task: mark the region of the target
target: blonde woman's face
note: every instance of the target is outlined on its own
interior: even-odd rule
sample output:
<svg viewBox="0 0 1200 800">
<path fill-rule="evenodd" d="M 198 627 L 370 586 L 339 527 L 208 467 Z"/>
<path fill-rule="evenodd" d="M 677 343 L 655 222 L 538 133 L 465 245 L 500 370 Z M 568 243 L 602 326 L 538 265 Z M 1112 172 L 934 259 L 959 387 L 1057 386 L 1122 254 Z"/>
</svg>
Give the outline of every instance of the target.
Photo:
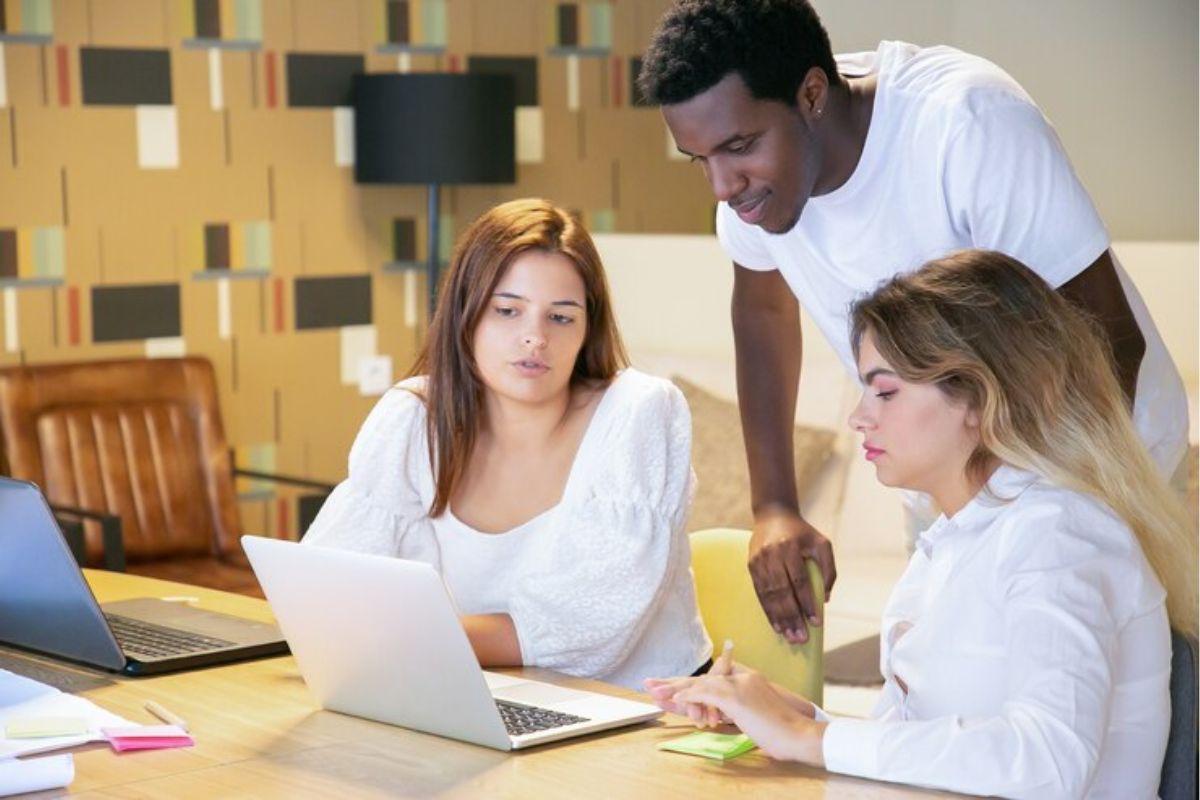
<svg viewBox="0 0 1200 800">
<path fill-rule="evenodd" d="M 561 398 L 569 389 L 573 369 L 587 332 L 586 293 L 584 284 L 574 264 L 562 254 L 530 249 L 514 259 L 502 276 L 475 330 L 473 337 L 474 358 L 487 392 L 494 397 L 529 404 L 538 404 Z"/>
<path fill-rule="evenodd" d="M 864 389 L 862 397 L 848 421 L 852 428 L 863 435 L 864 457 L 875 466 L 877 478 L 885 485 L 921 491 L 931 495 L 946 509 L 944 498 L 959 495 L 965 482 L 967 461 L 978 443 L 978 416 L 963 404 L 954 403 L 934 384 L 909 383 L 901 379 L 877 350 L 869 332 L 861 342 L 858 369 Z"/>
</svg>

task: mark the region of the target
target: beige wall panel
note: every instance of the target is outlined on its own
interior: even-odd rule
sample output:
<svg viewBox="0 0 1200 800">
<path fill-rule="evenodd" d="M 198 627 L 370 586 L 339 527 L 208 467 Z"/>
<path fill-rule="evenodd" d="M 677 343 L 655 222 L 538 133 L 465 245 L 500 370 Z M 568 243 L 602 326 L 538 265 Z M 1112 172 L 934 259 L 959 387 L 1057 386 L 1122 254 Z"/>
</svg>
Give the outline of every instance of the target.
<svg viewBox="0 0 1200 800">
<path fill-rule="evenodd" d="M 542 106 L 544 159 L 542 164 L 518 164 L 518 175 L 525 166 L 533 167 L 551 165 L 570 170 L 582 158 L 582 120 L 581 113 L 567 110 L 565 106 Z"/>
<path fill-rule="evenodd" d="M 517 196 L 543 197 L 562 207 L 583 211 L 613 207 L 613 172 L 609 159 L 594 158 L 578 163 L 571 167 L 571 181 L 563 181 L 561 168 L 544 165 L 526 165 L 521 169 Z"/>
<path fill-rule="evenodd" d="M 27 361 L 43 362 L 61 359 L 54 344 L 56 332 L 55 328 L 54 289 L 49 287 L 17 288 L 18 332 L 20 346 Z M 58 313 L 62 313 L 63 309 L 59 307 Z"/>
<path fill-rule="evenodd" d="M 367 11 L 363 0 L 342 0 L 336 3 L 325 0 L 292 0 L 292 7 L 295 41 L 289 49 L 302 52 L 353 52 L 366 50 L 369 41 L 366 37 L 365 19 Z"/>
<path fill-rule="evenodd" d="M 168 27 L 167 6 L 170 0 L 103 0 L 90 3 L 92 29 L 90 44 L 103 47 L 166 47 L 173 43 L 175 32 Z"/>
<path fill-rule="evenodd" d="M 52 8 L 54 38 L 55 44 L 67 44 L 73 47 L 82 44 L 87 44 L 91 39 L 91 33 L 89 29 L 89 10 L 90 0 L 54 0 Z"/>
<path fill-rule="evenodd" d="M 6 182 L 12 179 L 12 174 L 15 169 L 13 151 L 13 139 L 12 132 L 15 126 L 13 119 L 14 111 L 10 108 L 0 109 L 0 179 Z"/>
<path fill-rule="evenodd" d="M 287 50 L 295 48 L 295 35 L 293 23 L 293 0 L 262 0 L 263 48 L 267 50 Z"/>
<path fill-rule="evenodd" d="M 540 0 L 482 0 L 476 0 L 472 5 L 471 38 L 469 48 L 471 52 L 482 55 L 526 55 L 542 53 L 549 40 L 545 28 L 549 13 L 545 3 Z"/>
<path fill-rule="evenodd" d="M 42 226 L 62 224 L 62 208 L 60 186 L 60 170 L 45 166 L 35 168 L 18 167 L 3 174 L 3 187 L 0 191 L 0 227 Z"/>
<path fill-rule="evenodd" d="M 268 184 L 265 170 L 257 168 L 217 167 L 210 169 L 202 167 L 180 169 L 179 182 L 185 189 L 175 202 L 172 220 L 180 224 L 191 224 L 208 221 L 246 221 L 267 220 L 269 212 Z"/>
<path fill-rule="evenodd" d="M 619 222 L 621 229 L 640 232 L 683 233 L 712 232 L 715 202 L 699 170 L 686 162 L 668 163 L 664 161 L 660 166 L 645 165 L 636 175 L 624 167 L 620 171 L 620 203 Z"/>
<path fill-rule="evenodd" d="M 632 29 L 633 35 L 633 46 L 630 53 L 635 55 L 643 52 L 650 42 L 654 31 L 663 15 L 672 4 L 672 0 L 639 0 L 633 3 L 618 3 L 617 5 L 632 9 L 633 15 Z"/>
<path fill-rule="evenodd" d="M 176 265 L 176 241 L 173 230 L 169 225 L 156 221 L 128 218 L 121 221 L 107 222 L 101 229 L 103 245 L 101 263 L 103 284 L 157 283 L 181 280 L 182 276 Z"/>
<path fill-rule="evenodd" d="M 474 7 L 475 3 L 470 0 L 446 0 L 447 30 L 447 46 L 450 51 L 459 53 L 471 50 L 476 36 Z"/>
<path fill-rule="evenodd" d="M 212 111 L 206 100 L 203 105 L 197 104 L 179 105 L 177 109 L 180 167 L 196 176 L 227 167 L 227 159 L 225 114 L 220 111 Z"/>
<path fill-rule="evenodd" d="M 140 225 L 169 227 L 212 221 L 263 220 L 267 213 L 267 186 L 262 173 L 256 170 L 194 168 L 166 171 L 107 168 L 104 164 L 74 167 L 69 173 L 69 194 L 72 210 L 72 223 L 97 224 L 120 223 L 135 219 Z"/>
<path fill-rule="evenodd" d="M 207 110 L 211 113 L 209 70 L 209 51 L 204 49 L 180 48 L 176 47 L 171 54 L 172 84 L 172 96 L 173 104 L 180 108 L 181 113 L 185 108 L 192 111 Z M 223 59 L 228 54 L 222 53 Z"/>
<path fill-rule="evenodd" d="M 647 149 L 647 142 L 644 138 L 653 126 L 644 120 L 639 120 L 639 116 L 652 114 L 654 118 L 658 117 L 658 111 L 648 112 L 629 109 L 587 108 L 580 112 L 579 117 L 582 130 L 582 157 L 586 159 L 601 158 L 617 158 L 625 161 L 632 156 Z M 663 158 L 661 148 L 656 157 Z M 660 133 L 658 141 L 663 141 Z"/>
<path fill-rule="evenodd" d="M 313 157 L 311 151 L 316 148 L 305 148 L 307 125 L 297 126 L 292 116 L 294 112 L 281 109 L 266 109 L 260 101 L 260 107 L 256 109 L 232 108 L 229 112 L 231 162 L 241 167 L 258 166 L 280 163 L 302 163 Z M 330 151 L 329 162 L 332 166 L 332 131 L 328 135 Z M 319 135 L 314 124 L 312 135 Z M 334 124 L 330 120 L 329 129 Z"/>
<path fill-rule="evenodd" d="M 43 47 L 34 44 L 11 42 L 3 47 L 6 73 L 7 105 L 21 112 L 42 107 L 47 104 L 49 95 L 48 74 L 49 64 L 43 61 Z"/>
<path fill-rule="evenodd" d="M 89 113 L 91 109 L 34 106 L 24 105 L 10 110 L 15 116 L 16 159 L 18 167 L 27 167 L 57 171 L 61 166 L 79 162 L 80 154 L 91 150 L 93 146 L 79 140 L 89 138 L 92 134 L 91 120 L 95 119 L 100 122 L 98 134 L 102 136 L 109 120 L 116 127 L 122 126 L 123 120 L 113 115 L 104 115 L 94 118 Z M 0 153 L 0 161 L 11 164 L 11 148 L 7 147 Z M 135 124 L 130 110 L 124 110 L 130 129 Z M 5 125 L 4 136 L 10 135 L 9 126 Z M 80 135 L 87 130 L 88 136 Z"/>
<path fill-rule="evenodd" d="M 45 117 L 38 132 L 52 138 L 48 140 L 47 149 L 61 156 L 61 162 L 72 168 L 81 168 L 91 173 L 100 172 L 108 183 L 118 182 L 127 170 L 142 172 L 137 165 L 138 154 L 135 109 L 131 107 L 108 107 L 91 106 L 56 110 L 54 117 Z"/>
<path fill-rule="evenodd" d="M 225 107 L 231 110 L 248 110 L 264 102 L 255 83 L 256 74 L 261 66 L 261 53 L 254 51 L 223 50 L 221 54 L 222 88 Z"/>
<path fill-rule="evenodd" d="M 100 283 L 100 260 L 101 238 L 100 228 L 96 226 L 77 224 L 72 219 L 72 224 L 65 227 L 64 236 L 65 260 L 65 283 L 80 287 L 81 333 L 86 334 L 90 329 L 90 318 L 88 314 L 87 287 Z M 62 342 L 68 341 L 65 332 L 62 337 Z M 64 310 L 66 301 L 64 289 L 63 304 Z M 82 338 L 86 341 L 89 337 L 83 334 Z"/>
<path fill-rule="evenodd" d="M 232 372 L 228 342 L 219 338 L 218 321 L 218 292 L 216 280 L 198 279 L 189 274 L 181 277 L 181 313 L 182 331 L 189 353 L 208 357 L 217 368 L 218 384 L 224 383 L 227 392 Z"/>
<path fill-rule="evenodd" d="M 634 3 L 616 2 L 612 4 L 612 54 L 624 57 L 641 52 L 644 48 L 646 43 L 639 35 L 639 16 L 638 11 L 643 2 L 639 1 Z"/>
<path fill-rule="evenodd" d="M 392 356 L 393 362 L 393 378 L 398 380 L 405 374 L 417 355 L 425 328 L 423 321 L 426 299 L 423 280 L 416 281 L 418 320 L 417 325 L 411 327 L 405 324 L 404 311 L 406 300 L 404 292 L 405 281 L 403 273 L 389 272 L 375 275 L 372 283 L 373 317 L 377 330 L 377 342 L 379 353 Z"/>
<path fill-rule="evenodd" d="M 608 72 L 610 68 L 608 59 L 597 57 L 580 57 L 579 62 L 579 109 L 606 107 L 610 105 Z M 557 61 L 566 62 L 561 58 L 547 58 L 545 64 Z"/>
<path fill-rule="evenodd" d="M 241 137 L 235 137 L 234 146 L 238 147 L 238 138 L 250 136 L 260 139 L 250 145 L 250 157 L 255 159 L 260 151 L 264 157 L 260 163 L 271 163 L 279 165 L 301 165 L 308 171 L 334 170 L 334 110 L 327 108 L 310 108 L 282 109 L 251 113 L 251 118 L 264 124 L 264 129 L 257 134 L 243 129 Z M 243 115 L 239 113 L 232 117 L 230 121 Z M 243 158 L 238 149 L 238 159 Z"/>
<path fill-rule="evenodd" d="M 307 170 L 281 166 L 276 169 L 277 195 L 280 200 L 277 211 L 279 220 L 300 221 L 300 250 L 295 272 L 308 275 L 359 273 L 379 267 L 368 260 L 367 228 L 359 212 L 355 186 L 349 170 Z"/>
</svg>

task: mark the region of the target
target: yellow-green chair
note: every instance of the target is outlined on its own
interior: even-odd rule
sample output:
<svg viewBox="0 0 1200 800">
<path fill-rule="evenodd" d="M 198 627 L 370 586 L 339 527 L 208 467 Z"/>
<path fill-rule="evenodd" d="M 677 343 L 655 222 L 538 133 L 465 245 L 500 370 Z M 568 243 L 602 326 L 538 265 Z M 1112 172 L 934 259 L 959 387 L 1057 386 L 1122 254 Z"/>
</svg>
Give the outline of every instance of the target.
<svg viewBox="0 0 1200 800">
<path fill-rule="evenodd" d="M 774 631 L 760 605 L 747 566 L 750 531 L 730 529 L 709 529 L 690 534 L 690 542 L 697 597 L 704 623 L 717 655 L 726 639 L 733 639 L 735 660 L 764 674 L 767 678 L 800 694 L 818 705 L 822 703 L 823 675 L 822 666 L 823 628 L 809 626 L 809 640 L 804 645 L 790 645 Z M 813 561 L 808 564 L 819 606 L 823 604 L 824 592 L 820 572 Z"/>
</svg>

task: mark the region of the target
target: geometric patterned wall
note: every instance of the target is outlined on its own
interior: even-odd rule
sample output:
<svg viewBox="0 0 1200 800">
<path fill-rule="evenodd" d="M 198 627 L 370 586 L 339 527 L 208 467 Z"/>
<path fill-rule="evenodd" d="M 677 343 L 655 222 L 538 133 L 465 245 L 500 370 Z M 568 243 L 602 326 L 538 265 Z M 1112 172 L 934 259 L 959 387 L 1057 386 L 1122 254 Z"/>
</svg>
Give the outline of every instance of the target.
<svg viewBox="0 0 1200 800">
<path fill-rule="evenodd" d="M 698 169 L 675 156 L 659 112 L 641 104 L 633 85 L 638 59 L 669 0 L 193 0 L 0 0 L 0 364 L 192 353 L 207 355 L 217 367 L 225 425 L 242 464 L 329 480 L 341 479 L 352 436 L 375 400 L 371 384 L 406 371 L 424 329 L 424 279 L 417 265 L 425 252 L 424 189 L 354 184 L 353 113 L 348 106 L 350 76 L 357 72 L 501 72 L 515 76 L 518 100 L 515 185 L 443 187 L 441 253 L 448 254 L 456 230 L 496 201 L 536 194 L 578 211 L 593 231 L 692 233 L 712 230 L 712 201 Z M 295 529 L 298 510 L 292 498 L 244 485 L 255 501 L 244 505 L 247 531 Z"/>
</svg>

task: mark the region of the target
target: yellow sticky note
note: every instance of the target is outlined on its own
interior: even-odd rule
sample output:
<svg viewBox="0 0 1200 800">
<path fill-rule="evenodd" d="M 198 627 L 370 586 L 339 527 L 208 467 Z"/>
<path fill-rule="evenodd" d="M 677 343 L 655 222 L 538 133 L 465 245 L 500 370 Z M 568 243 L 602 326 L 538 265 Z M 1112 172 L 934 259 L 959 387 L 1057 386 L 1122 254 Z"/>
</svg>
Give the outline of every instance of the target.
<svg viewBox="0 0 1200 800">
<path fill-rule="evenodd" d="M 681 738 L 659 743 L 657 749 L 722 760 L 735 758 L 755 748 L 754 744 L 746 734 L 725 734 L 702 731 L 698 731 Z"/>
<path fill-rule="evenodd" d="M 14 719 L 6 724 L 6 736 L 11 739 L 42 738 L 62 736 L 82 735 L 88 732 L 88 725 L 85 719 L 77 717 L 42 717 L 36 718 Z"/>
</svg>

